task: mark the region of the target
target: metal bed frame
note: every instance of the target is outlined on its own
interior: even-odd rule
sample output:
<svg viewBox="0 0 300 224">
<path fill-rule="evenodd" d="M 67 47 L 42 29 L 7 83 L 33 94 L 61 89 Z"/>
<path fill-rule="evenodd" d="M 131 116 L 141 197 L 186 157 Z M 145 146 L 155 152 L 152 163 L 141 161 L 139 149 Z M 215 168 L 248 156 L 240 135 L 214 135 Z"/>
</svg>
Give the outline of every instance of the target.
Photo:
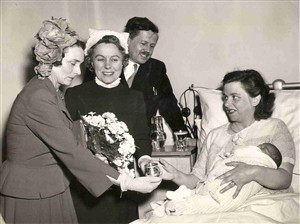
<svg viewBox="0 0 300 224">
<path fill-rule="evenodd" d="M 274 83 L 268 84 L 268 85 L 271 90 L 276 90 L 293 89 L 299 89 L 300 91 L 300 82 L 295 82 L 287 83 L 283 80 L 281 79 L 277 79 L 272 82 Z M 188 88 L 192 90 L 194 89 L 201 88 L 206 88 L 204 87 L 198 86 L 194 86 L 194 84 L 190 84 L 192 85 Z"/>
<path fill-rule="evenodd" d="M 300 82 L 286 83 L 284 83 L 286 82 L 280 79 L 276 79 L 272 84 L 268 84 L 269 88 L 275 90 L 292 89 L 300 89 Z"/>
<path fill-rule="evenodd" d="M 274 83 L 268 84 L 268 85 L 271 90 L 300 90 L 300 82 L 295 82 L 287 83 L 283 80 L 281 79 L 277 79 L 272 82 Z M 211 89 L 209 88 L 198 86 L 194 86 L 194 84 L 190 84 L 192 85 L 186 90 L 194 91 L 198 91 L 195 89 L 200 88 L 202 88 Z M 202 114 L 200 111 L 200 119 L 202 118 Z M 200 100 L 198 103 L 199 104 L 198 106 L 202 105 L 201 104 Z"/>
</svg>

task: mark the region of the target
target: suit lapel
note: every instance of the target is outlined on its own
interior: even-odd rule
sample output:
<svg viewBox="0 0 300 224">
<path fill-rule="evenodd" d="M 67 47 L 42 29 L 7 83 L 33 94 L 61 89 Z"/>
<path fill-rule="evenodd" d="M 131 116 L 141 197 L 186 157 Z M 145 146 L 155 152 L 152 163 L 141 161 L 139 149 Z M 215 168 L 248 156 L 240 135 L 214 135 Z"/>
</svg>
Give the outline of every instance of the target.
<svg viewBox="0 0 300 224">
<path fill-rule="evenodd" d="M 146 80 L 148 80 L 148 78 L 150 74 L 151 69 L 151 65 L 150 60 L 152 59 L 149 59 L 146 63 L 142 64 L 140 64 L 140 65 L 134 79 L 132 84 L 132 88 L 139 86 Z"/>
<path fill-rule="evenodd" d="M 147 80 L 150 75 L 151 68 L 152 64 L 151 62 L 151 58 L 145 63 L 140 65 L 133 81 L 131 88 L 135 89 L 135 87 L 141 86 L 139 85 L 145 81 L 143 80 Z M 121 83 L 129 88 L 128 84 L 125 78 L 124 72 L 124 68 L 120 76 L 121 80 Z"/>
<path fill-rule="evenodd" d="M 60 92 L 57 92 L 58 105 L 59 107 L 65 114 L 68 118 L 68 119 L 72 121 L 72 119 L 65 105 L 64 97 L 62 92 L 58 91 Z"/>
<path fill-rule="evenodd" d="M 124 69 L 123 69 L 120 76 L 121 80 L 120 81 L 122 85 L 123 83 L 123 85 L 128 87 L 129 88 L 128 84 L 125 78 L 124 71 Z"/>
<path fill-rule="evenodd" d="M 51 81 L 48 78 L 44 80 L 46 82 L 44 82 L 47 87 L 51 93 L 55 96 L 56 96 L 59 109 L 65 114 L 70 121 L 73 121 L 65 105 L 64 101 L 64 97 L 62 92 L 60 91 L 57 92 L 53 85 Z"/>
</svg>

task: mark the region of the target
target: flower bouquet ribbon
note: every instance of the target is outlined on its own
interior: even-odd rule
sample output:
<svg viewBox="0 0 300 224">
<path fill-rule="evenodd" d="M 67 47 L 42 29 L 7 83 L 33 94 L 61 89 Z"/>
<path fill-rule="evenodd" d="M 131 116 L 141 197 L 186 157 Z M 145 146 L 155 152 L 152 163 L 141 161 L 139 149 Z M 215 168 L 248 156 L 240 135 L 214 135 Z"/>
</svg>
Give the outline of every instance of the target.
<svg viewBox="0 0 300 224">
<path fill-rule="evenodd" d="M 107 112 L 97 116 L 95 112 L 91 112 L 86 115 L 80 116 L 86 133 L 86 138 L 87 148 L 91 150 L 98 158 L 104 158 L 107 160 L 108 164 L 117 169 L 120 173 L 125 172 L 131 176 L 131 177 L 135 177 L 133 162 L 134 159 L 133 154 L 135 153 L 136 147 L 134 142 L 134 138 L 127 132 L 129 131 L 127 125 L 123 122 L 118 120 L 114 113 Z"/>
</svg>

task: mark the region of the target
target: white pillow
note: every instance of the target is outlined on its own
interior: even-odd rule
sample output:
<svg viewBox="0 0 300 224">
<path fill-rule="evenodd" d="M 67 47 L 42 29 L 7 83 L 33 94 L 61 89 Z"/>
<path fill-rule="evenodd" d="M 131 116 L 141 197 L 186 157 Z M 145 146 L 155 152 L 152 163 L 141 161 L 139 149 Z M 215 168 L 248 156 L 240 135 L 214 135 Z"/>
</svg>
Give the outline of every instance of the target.
<svg viewBox="0 0 300 224">
<path fill-rule="evenodd" d="M 274 112 L 273 111 L 272 117 L 281 119 L 285 122 L 294 140 L 296 152 L 296 161 L 295 165 L 292 185 L 295 191 L 300 192 L 299 185 L 299 177 L 300 173 L 299 164 L 300 142 L 300 133 L 299 129 L 300 125 L 300 90 L 274 90 L 276 96 Z M 222 125 L 228 122 L 227 115 L 226 117 L 225 113 L 222 108 L 222 92 L 218 90 L 209 89 L 205 88 L 197 88 L 200 98 L 201 106 L 203 114 L 201 125 L 200 135 L 199 140 L 199 146 L 200 150 L 206 136 L 212 129 Z"/>
<path fill-rule="evenodd" d="M 202 113 L 202 117 L 200 130 L 199 145 L 200 145 L 199 149 L 201 149 L 203 143 L 207 135 L 211 130 L 228 122 L 227 116 L 226 115 L 222 108 L 222 92 L 219 90 L 217 90 L 202 88 L 197 89 L 197 90 L 199 94 L 201 106 Z"/>
</svg>

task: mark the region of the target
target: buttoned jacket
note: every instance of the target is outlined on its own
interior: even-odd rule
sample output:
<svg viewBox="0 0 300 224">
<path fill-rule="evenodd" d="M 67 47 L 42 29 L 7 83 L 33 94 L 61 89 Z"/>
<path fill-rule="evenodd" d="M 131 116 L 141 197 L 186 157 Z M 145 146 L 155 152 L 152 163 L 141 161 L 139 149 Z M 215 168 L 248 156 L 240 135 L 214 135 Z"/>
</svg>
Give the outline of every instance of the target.
<svg viewBox="0 0 300 224">
<path fill-rule="evenodd" d="M 169 79 L 166 73 L 166 67 L 163 62 L 153 58 L 151 58 L 145 63 L 140 65 L 132 83 L 131 89 L 137 90 L 143 93 L 146 107 L 148 125 L 151 126 L 151 118 L 156 115 L 158 110 L 161 116 L 162 115 L 170 127 L 173 131 L 186 130 L 180 109 L 177 104 L 178 102 L 175 96 Z M 121 83 L 126 86 L 128 86 L 123 72 L 120 77 L 121 77 Z"/>
<path fill-rule="evenodd" d="M 33 199 L 50 197 L 63 192 L 67 189 L 73 175 L 95 196 L 99 196 L 112 185 L 106 174 L 117 179 L 119 175 L 117 171 L 112 168 L 98 159 L 94 158 L 91 152 L 83 147 L 76 138 L 75 133 L 81 133 L 78 130 L 74 132 L 75 125 L 72 120 L 59 93 L 55 89 L 51 81 L 47 77 L 43 80 L 34 77 L 23 89 L 17 97 L 13 105 L 8 122 L 7 131 L 7 160 L 2 164 L 0 172 L 0 192 L 5 195 L 20 198 Z"/>
</svg>

